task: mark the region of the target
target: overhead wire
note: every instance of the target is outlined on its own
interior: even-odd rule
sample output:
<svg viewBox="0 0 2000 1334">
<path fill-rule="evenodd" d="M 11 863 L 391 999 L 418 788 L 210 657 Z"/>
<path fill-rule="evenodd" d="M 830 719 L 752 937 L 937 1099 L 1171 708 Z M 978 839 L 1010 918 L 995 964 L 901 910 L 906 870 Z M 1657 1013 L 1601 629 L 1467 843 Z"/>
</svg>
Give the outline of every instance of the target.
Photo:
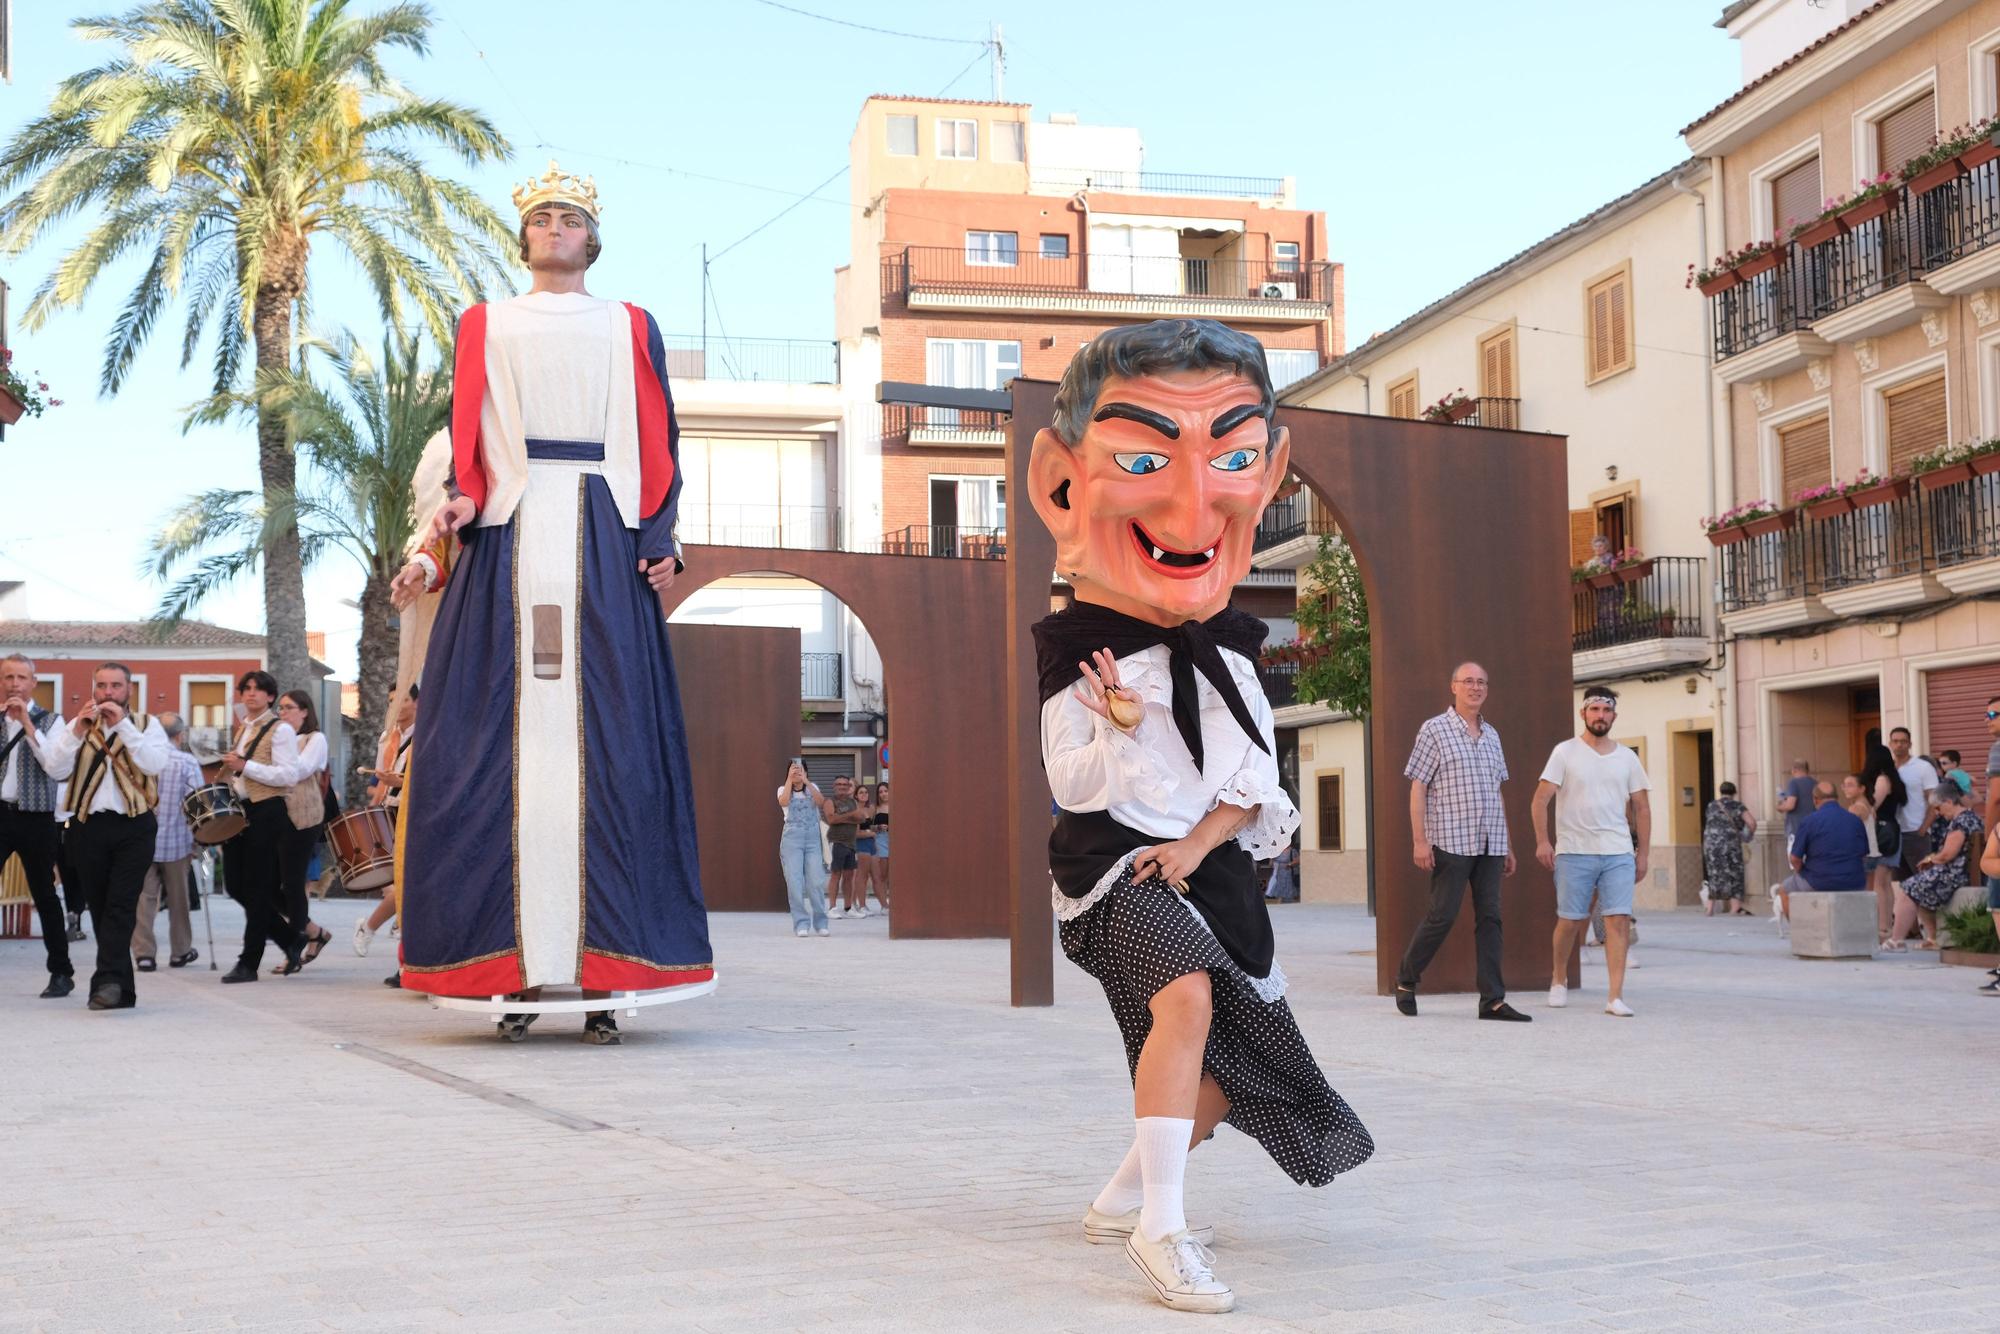
<svg viewBox="0 0 2000 1334">
<path fill-rule="evenodd" d="M 946 44 L 967 44 L 985 47 L 990 44 L 985 39 L 968 39 L 916 33 L 879 27 L 818 13 L 783 3 L 778 0 L 756 0 L 756 2 L 772 8 L 835 25 L 888 36 Z"/>
</svg>

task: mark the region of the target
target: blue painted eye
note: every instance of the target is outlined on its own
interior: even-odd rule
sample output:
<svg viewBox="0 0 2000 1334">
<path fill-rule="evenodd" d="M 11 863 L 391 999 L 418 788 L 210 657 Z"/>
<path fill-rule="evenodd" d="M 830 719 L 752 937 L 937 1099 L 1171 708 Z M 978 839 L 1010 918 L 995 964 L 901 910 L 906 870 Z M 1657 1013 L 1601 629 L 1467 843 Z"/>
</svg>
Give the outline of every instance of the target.
<svg viewBox="0 0 2000 1334">
<path fill-rule="evenodd" d="M 1232 472 L 1248 469 L 1256 463 L 1260 452 L 1255 449 L 1235 449 L 1211 459 L 1210 466 L 1218 470 Z"/>
<path fill-rule="evenodd" d="M 1114 455 L 1114 460 L 1119 468 L 1131 474 L 1142 475 L 1156 472 L 1168 466 L 1170 458 L 1163 454 L 1148 452 L 1139 453 L 1119 453 Z"/>
</svg>

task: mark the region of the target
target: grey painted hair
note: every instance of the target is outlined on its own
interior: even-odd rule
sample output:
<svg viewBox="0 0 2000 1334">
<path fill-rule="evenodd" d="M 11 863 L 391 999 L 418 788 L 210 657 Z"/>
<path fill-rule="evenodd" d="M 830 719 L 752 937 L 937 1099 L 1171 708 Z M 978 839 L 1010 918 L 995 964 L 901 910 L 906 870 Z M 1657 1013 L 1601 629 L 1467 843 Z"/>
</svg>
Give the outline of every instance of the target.
<svg viewBox="0 0 2000 1334">
<path fill-rule="evenodd" d="M 1104 382 L 1113 376 L 1133 378 L 1173 371 L 1228 367 L 1250 380 L 1260 393 L 1264 415 L 1268 421 L 1277 407 L 1262 345 L 1254 338 L 1207 319 L 1167 319 L 1105 331 L 1092 340 L 1073 357 L 1055 394 L 1053 430 L 1072 449 L 1080 443 L 1096 407 Z"/>
</svg>

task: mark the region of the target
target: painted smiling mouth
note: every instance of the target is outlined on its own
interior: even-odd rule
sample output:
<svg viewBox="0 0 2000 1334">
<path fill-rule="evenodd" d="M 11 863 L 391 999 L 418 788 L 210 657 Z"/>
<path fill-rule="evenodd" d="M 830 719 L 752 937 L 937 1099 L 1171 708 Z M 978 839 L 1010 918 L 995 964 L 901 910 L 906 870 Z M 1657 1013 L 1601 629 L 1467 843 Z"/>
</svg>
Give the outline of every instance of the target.
<svg viewBox="0 0 2000 1334">
<path fill-rule="evenodd" d="M 1198 571 L 1208 566 L 1215 558 L 1219 542 L 1199 551 L 1178 551 L 1162 546 L 1135 521 L 1131 526 L 1132 534 L 1141 551 L 1157 564 L 1179 571 Z"/>
</svg>

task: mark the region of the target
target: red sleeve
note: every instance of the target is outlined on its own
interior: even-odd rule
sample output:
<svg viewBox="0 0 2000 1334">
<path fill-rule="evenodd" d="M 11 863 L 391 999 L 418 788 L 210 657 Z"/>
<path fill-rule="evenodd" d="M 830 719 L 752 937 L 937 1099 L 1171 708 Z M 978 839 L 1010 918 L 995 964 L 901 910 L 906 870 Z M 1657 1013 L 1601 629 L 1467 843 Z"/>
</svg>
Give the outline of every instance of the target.
<svg viewBox="0 0 2000 1334">
<path fill-rule="evenodd" d="M 631 320 L 641 469 L 640 517 L 654 516 L 666 501 L 675 475 L 672 411 L 663 382 L 663 352 L 646 311 L 631 303 L 626 303 Z"/>
<path fill-rule="evenodd" d="M 454 479 L 459 491 L 483 511 L 489 488 L 480 449 L 479 425 L 486 385 L 484 353 L 487 307 L 482 303 L 467 310 L 460 320 L 454 353 L 453 388 L 450 426 L 454 464 Z"/>
</svg>

